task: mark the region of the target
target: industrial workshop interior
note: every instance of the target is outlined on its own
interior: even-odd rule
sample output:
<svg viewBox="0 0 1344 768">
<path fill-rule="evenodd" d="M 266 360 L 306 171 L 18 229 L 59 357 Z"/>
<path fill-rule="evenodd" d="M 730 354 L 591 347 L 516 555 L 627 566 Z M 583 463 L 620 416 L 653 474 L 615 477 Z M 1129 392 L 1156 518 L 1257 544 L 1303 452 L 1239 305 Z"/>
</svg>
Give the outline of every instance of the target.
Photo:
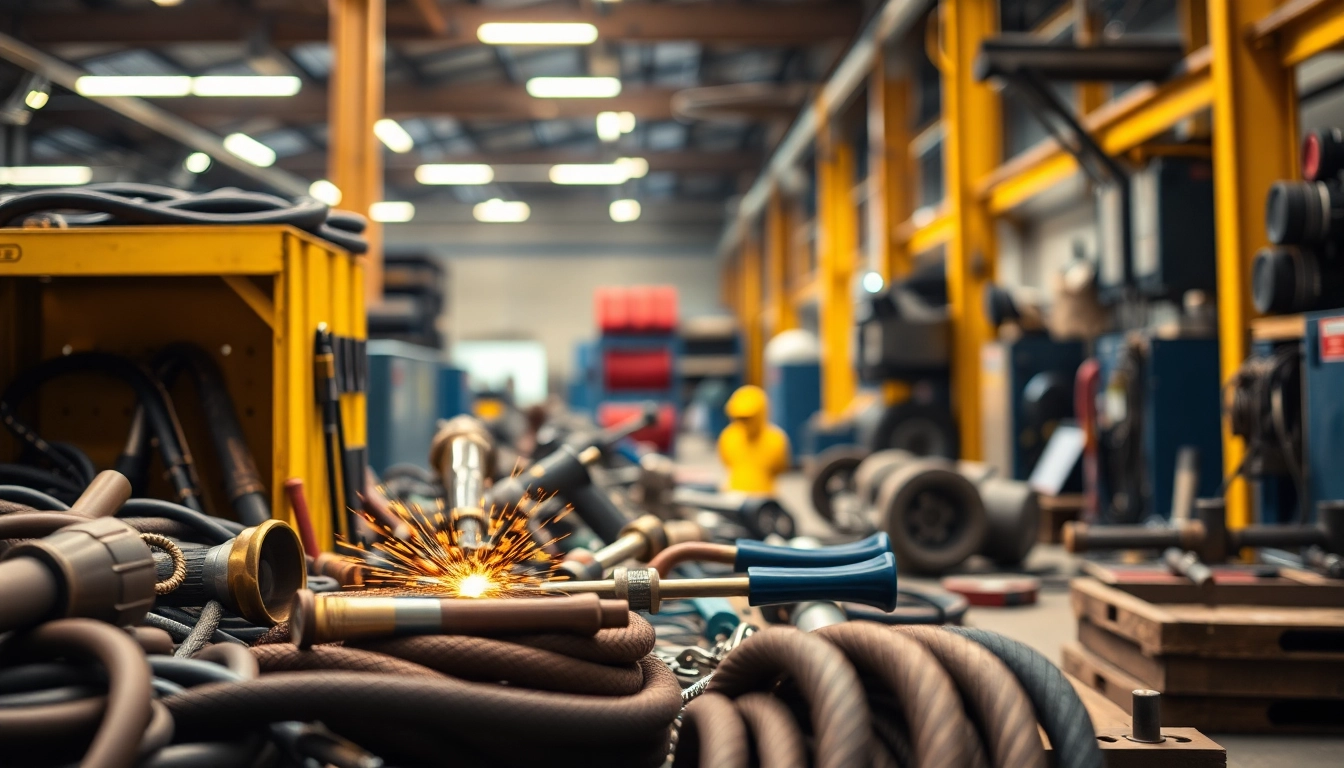
<svg viewBox="0 0 1344 768">
<path fill-rule="evenodd" d="M 1339 768 L 1344 765 L 1344 0 L 0 0 L 0 768 Z"/>
</svg>

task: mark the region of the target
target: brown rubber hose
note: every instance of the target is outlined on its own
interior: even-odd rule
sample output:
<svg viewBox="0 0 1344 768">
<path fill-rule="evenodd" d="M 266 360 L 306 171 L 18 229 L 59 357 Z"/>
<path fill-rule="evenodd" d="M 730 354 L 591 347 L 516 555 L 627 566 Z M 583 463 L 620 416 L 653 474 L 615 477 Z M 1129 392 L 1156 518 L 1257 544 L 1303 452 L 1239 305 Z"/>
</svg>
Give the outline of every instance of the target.
<svg viewBox="0 0 1344 768">
<path fill-rule="evenodd" d="M 51 704 L 0 708 L 0 745 L 10 745 L 41 740 L 73 740 L 93 734 L 104 713 L 106 699 L 102 695 Z"/>
<path fill-rule="evenodd" d="M 657 571 L 661 577 L 667 577 L 673 567 L 682 563 L 692 561 L 704 561 L 733 564 L 736 558 L 736 546 L 707 542 L 691 541 L 673 545 L 665 549 L 648 562 L 648 567 Z"/>
<path fill-rule="evenodd" d="M 696 698 L 685 708 L 673 768 L 747 768 L 750 756 L 747 729 L 732 700 L 718 693 L 706 693 Z"/>
<path fill-rule="evenodd" d="M 807 701 L 816 738 L 816 768 L 850 768 L 870 762 L 870 717 L 861 681 L 841 651 L 820 638 L 789 627 L 769 627 L 748 637 L 722 661 L 707 689 L 731 697 L 772 686 L 781 674 L 790 675 Z"/>
<path fill-rule="evenodd" d="M 229 732 L 282 720 L 349 720 L 353 717 L 396 721 L 408 726 L 451 732 L 455 737 L 478 744 L 484 741 L 516 738 L 521 723 L 526 725 L 530 742 L 566 747 L 602 742 L 614 746 L 645 744 L 658 740 L 681 710 L 680 685 L 662 662 L 649 657 L 640 661 L 645 686 L 634 696 L 596 697 L 521 690 L 508 687 L 467 682 L 444 676 L 407 677 L 355 672 L 295 672 L 264 675 L 255 680 L 201 685 L 164 699 L 184 740 L 209 739 L 222 729 Z"/>
<path fill-rule="evenodd" d="M 0 633 L 33 625 L 56 612 L 61 591 L 61 583 L 51 567 L 34 557 L 18 556 L 0 563 Z"/>
<path fill-rule="evenodd" d="M 261 673 L 257 658 L 245 646 L 229 643 L 217 643 L 206 647 L 194 654 L 193 658 L 220 664 L 244 679 L 254 679 Z"/>
<path fill-rule="evenodd" d="M 74 618 L 48 622 L 26 633 L 21 641 L 28 654 L 86 656 L 95 657 L 106 670 L 108 679 L 105 714 L 94 738 L 80 763 L 81 768 L 127 768 L 136 762 L 141 738 L 153 720 L 151 674 L 143 652 L 131 636 L 112 625 L 90 619 Z"/>
<path fill-rule="evenodd" d="M 900 627 L 896 630 L 920 641 L 938 660 L 957 684 L 967 707 L 973 714 L 981 730 L 994 768 L 1045 768 L 1046 762 L 1033 708 L 1029 699 L 1014 675 L 995 655 L 977 643 L 954 633 L 930 626 Z"/>
<path fill-rule="evenodd" d="M 807 749 L 797 723 L 788 708 L 777 698 L 767 693 L 749 693 L 738 697 L 734 702 L 738 712 L 750 733 L 755 746 L 759 768 L 807 768 L 808 762 Z"/>
<path fill-rule="evenodd" d="M 437 673 L 428 667 L 383 654 L 371 651 L 332 645 L 319 645 L 307 650 L 301 650 L 289 644 L 272 644 L 261 646 L 254 646 L 250 651 L 262 672 L 266 673 L 324 670 L 335 670 L 409 676 L 435 677 Z"/>
<path fill-rule="evenodd" d="M 979 738 L 963 707 L 961 698 L 952 679 L 920 641 L 877 624 L 866 622 L 848 622 L 819 629 L 814 633 L 839 648 L 865 679 L 876 680 L 896 697 L 910 732 L 914 757 L 911 768 L 960 768 L 984 763 L 983 755 L 974 760 L 979 748 Z"/>
</svg>

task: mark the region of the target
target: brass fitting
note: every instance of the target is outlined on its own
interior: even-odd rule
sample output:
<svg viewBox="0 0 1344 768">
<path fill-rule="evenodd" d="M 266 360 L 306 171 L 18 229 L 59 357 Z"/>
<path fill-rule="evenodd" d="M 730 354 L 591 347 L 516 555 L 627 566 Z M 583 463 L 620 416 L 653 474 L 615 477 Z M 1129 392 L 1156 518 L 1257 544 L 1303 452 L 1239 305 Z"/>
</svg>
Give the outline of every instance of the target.
<svg viewBox="0 0 1344 768">
<path fill-rule="evenodd" d="M 287 619 L 294 594 L 306 585 L 307 563 L 299 537 L 292 527 L 279 519 L 246 529 L 233 539 L 214 547 L 182 547 L 187 563 L 187 576 L 181 587 L 159 598 L 164 605 L 202 605 L 212 599 L 218 600 L 224 607 L 254 624 L 270 627 Z M 155 560 L 160 571 L 172 568 L 167 557 L 156 555 Z"/>
</svg>

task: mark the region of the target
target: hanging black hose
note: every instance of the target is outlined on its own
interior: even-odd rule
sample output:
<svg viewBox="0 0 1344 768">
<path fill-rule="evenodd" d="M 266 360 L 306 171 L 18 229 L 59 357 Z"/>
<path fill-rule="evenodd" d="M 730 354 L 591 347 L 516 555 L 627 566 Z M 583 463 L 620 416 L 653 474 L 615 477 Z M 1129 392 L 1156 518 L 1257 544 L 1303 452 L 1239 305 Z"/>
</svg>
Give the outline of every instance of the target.
<svg viewBox="0 0 1344 768">
<path fill-rule="evenodd" d="M 1111 500 L 1105 512 L 1111 523 L 1140 523 L 1148 493 L 1148 479 L 1144 468 L 1143 423 L 1145 405 L 1144 390 L 1145 361 L 1142 345 L 1136 339 L 1127 339 L 1108 389 L 1120 388 L 1124 401 L 1124 415 L 1106 431 L 1104 437 L 1108 458 Z"/>
<path fill-rule="evenodd" d="M 288 224 L 327 240 L 355 254 L 367 252 L 367 242 L 361 235 L 366 225 L 364 217 L 351 212 L 333 211 L 325 204 L 306 196 L 294 202 L 277 196 L 226 188 L 196 195 L 175 188 L 144 184 L 116 183 L 41 190 L 18 194 L 0 202 L 0 226 L 16 226 L 34 214 L 58 213 L 63 224 L 76 226 L 133 224 L 144 225 L 204 224 L 214 225 Z"/>
<path fill-rule="evenodd" d="M 197 511 L 202 511 L 197 478 L 169 397 L 161 384 L 138 365 L 122 357 L 100 352 L 80 352 L 45 361 L 25 371 L 14 379 L 0 396 L 0 419 L 14 436 L 72 478 L 83 477 L 86 469 L 42 438 L 18 418 L 17 409 L 27 397 L 48 381 L 59 376 L 80 373 L 104 373 L 120 379 L 131 387 L 144 411 L 147 423 L 156 443 L 167 476 L 182 504 Z"/>
</svg>

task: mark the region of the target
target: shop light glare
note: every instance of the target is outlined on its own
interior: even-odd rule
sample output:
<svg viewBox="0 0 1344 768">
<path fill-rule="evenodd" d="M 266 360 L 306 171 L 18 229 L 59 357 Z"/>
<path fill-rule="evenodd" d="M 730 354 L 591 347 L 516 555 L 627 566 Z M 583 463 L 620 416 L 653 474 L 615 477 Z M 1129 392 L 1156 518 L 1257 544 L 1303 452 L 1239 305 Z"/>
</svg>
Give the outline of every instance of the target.
<svg viewBox="0 0 1344 768">
<path fill-rule="evenodd" d="M 310 186 L 308 192 L 311 197 L 330 206 L 334 206 L 339 204 L 343 196 L 341 190 L 335 184 L 328 180 L 324 179 L 320 179 L 313 182 Z"/>
<path fill-rule="evenodd" d="M 519 223 L 527 221 L 530 216 L 530 207 L 526 202 L 518 201 L 506 201 L 498 198 L 495 198 L 479 203 L 473 207 L 473 214 L 477 221 L 484 223 Z"/>
<path fill-rule="evenodd" d="M 155 4 L 161 7 L 172 7 L 180 5 L 184 0 L 152 0 Z M 615 0 L 607 0 L 611 2 Z"/>
<path fill-rule="evenodd" d="M 649 166 L 647 159 L 640 157 L 624 157 L 618 158 L 615 164 L 625 169 L 629 178 L 642 178 L 648 174 Z"/>
<path fill-rule="evenodd" d="M 633 132 L 637 124 L 636 116 L 631 111 L 622 111 L 617 114 L 621 133 L 627 134 Z"/>
<path fill-rule="evenodd" d="M 429 185 L 482 185 L 490 183 L 494 177 L 493 167 L 485 164 L 424 164 L 416 167 L 415 178 L 420 184 Z"/>
<path fill-rule="evenodd" d="M 416 210 L 412 203 L 404 201 L 383 201 L 374 203 L 369 207 L 369 215 L 372 220 L 382 223 L 404 223 L 412 220 Z"/>
<path fill-rule="evenodd" d="M 619 113 L 610 111 L 599 112 L 596 118 L 596 132 L 600 140 L 608 143 L 617 141 L 622 134 Z"/>
<path fill-rule="evenodd" d="M 641 206 L 638 200 L 630 199 L 620 199 L 612 202 L 609 207 L 609 214 L 611 219 L 615 222 L 620 223 L 624 223 L 636 221 L 640 217 L 641 211 Z"/>
<path fill-rule="evenodd" d="M 271 148 L 251 137 L 241 133 L 234 133 L 227 136 L 223 139 L 224 147 L 232 153 L 252 164 L 261 167 L 268 167 L 274 164 L 277 155 Z"/>
<path fill-rule="evenodd" d="M 77 77 L 74 90 L 79 94 L 88 97 L 149 97 L 156 98 L 183 97 L 192 93 L 192 78 L 188 76 L 97 76 L 90 75 Z"/>
<path fill-rule="evenodd" d="M 193 95 L 201 97 L 288 97 L 297 94 L 302 87 L 299 77 L 284 75 L 278 76 L 201 76 L 193 78 L 191 90 Z"/>
<path fill-rule="evenodd" d="M 34 89 L 28 92 L 25 97 L 24 103 L 29 109 L 36 110 L 42 109 L 49 102 L 49 95 L 47 91 Z"/>
<path fill-rule="evenodd" d="M 594 25 L 587 23 L 484 23 L 478 29 L 477 35 L 480 42 L 490 45 L 589 45 L 598 39 L 598 30 Z"/>
<path fill-rule="evenodd" d="M 622 184 L 630 178 L 629 169 L 618 162 L 611 164 L 561 164 L 552 166 L 549 172 L 549 178 L 553 183 L 563 185 L 615 185 Z"/>
<path fill-rule="evenodd" d="M 0 185 L 29 186 L 71 186 L 87 184 L 92 180 L 92 169 L 85 166 L 13 166 L 11 167 L 0 167 Z"/>
<path fill-rule="evenodd" d="M 195 174 L 199 174 L 208 170 L 212 163 L 211 157 L 205 153 L 201 152 L 195 152 L 187 156 L 183 164 L 185 169 L 189 172 Z"/>
<path fill-rule="evenodd" d="M 533 77 L 526 82 L 526 91 L 535 98 L 613 98 L 621 93 L 621 81 L 614 77 Z"/>
<path fill-rule="evenodd" d="M 877 272 L 867 272 L 862 279 L 862 286 L 865 291 L 872 294 L 877 294 L 884 288 L 884 280 L 881 274 Z"/>
<path fill-rule="evenodd" d="M 390 150 L 401 155 L 408 152 L 414 147 L 413 137 L 396 121 L 390 118 L 383 118 L 375 122 L 373 129 L 375 136 Z"/>
</svg>

